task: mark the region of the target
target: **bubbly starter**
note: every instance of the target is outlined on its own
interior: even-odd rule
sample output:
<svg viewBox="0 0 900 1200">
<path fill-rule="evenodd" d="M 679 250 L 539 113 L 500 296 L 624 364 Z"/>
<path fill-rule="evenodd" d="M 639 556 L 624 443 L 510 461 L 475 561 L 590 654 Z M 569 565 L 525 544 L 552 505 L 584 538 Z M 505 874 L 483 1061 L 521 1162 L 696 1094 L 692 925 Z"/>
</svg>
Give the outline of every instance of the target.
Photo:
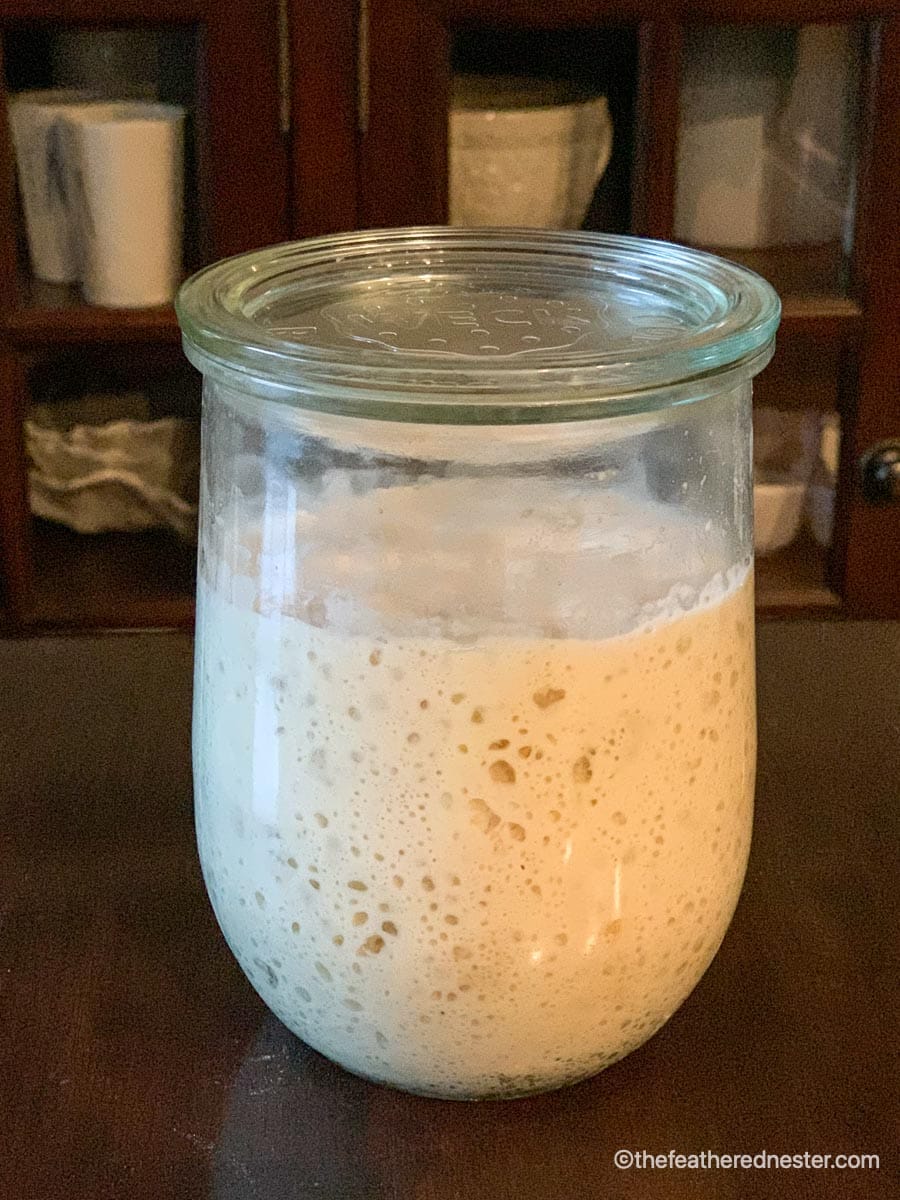
<svg viewBox="0 0 900 1200">
<path fill-rule="evenodd" d="M 517 483 L 501 493 L 509 521 L 489 556 L 481 540 L 498 516 L 497 484 L 484 481 L 484 504 L 472 500 L 473 482 L 449 480 L 338 496 L 319 511 L 247 532 L 233 562 L 200 572 L 195 738 L 198 833 L 203 867 L 218 920 L 241 965 L 266 1003 L 303 1040 L 353 1071 L 421 1093 L 450 1096 L 510 1095 L 579 1079 L 615 1061 L 649 1037 L 677 1008 L 708 966 L 733 915 L 749 850 L 755 753 L 752 577 L 746 565 L 712 564 L 696 554 L 696 529 L 653 504 L 551 481 Z M 446 525 L 441 562 L 423 546 L 437 520 Z M 272 568 L 294 557 L 294 575 Z M 351 535 L 330 537 L 329 522 Z"/>
</svg>

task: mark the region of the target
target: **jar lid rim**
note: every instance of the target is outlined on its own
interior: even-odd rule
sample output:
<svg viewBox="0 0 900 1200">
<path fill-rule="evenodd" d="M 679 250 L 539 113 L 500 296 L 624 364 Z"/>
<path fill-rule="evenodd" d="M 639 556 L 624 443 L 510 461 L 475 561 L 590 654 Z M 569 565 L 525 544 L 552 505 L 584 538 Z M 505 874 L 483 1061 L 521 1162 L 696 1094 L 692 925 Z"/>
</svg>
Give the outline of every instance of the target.
<svg viewBox="0 0 900 1200">
<path fill-rule="evenodd" d="M 274 386 L 282 399 L 303 406 L 310 395 L 333 396 L 329 410 L 343 412 L 342 395 L 372 407 L 370 415 L 390 417 L 397 404 L 417 410 L 416 420 L 476 420 L 486 408 L 516 422 L 536 419 L 533 410 L 551 405 L 560 420 L 567 405 L 600 417 L 630 397 L 630 410 L 665 406 L 672 388 L 746 365 L 747 378 L 763 366 L 780 318 L 780 302 L 773 288 L 753 271 L 710 254 L 671 243 L 610 234 L 504 228 L 417 227 L 356 232 L 292 242 L 228 258 L 196 273 L 181 288 L 175 303 L 187 354 L 205 372 L 210 364 L 235 374 L 250 391 L 265 394 Z"/>
</svg>

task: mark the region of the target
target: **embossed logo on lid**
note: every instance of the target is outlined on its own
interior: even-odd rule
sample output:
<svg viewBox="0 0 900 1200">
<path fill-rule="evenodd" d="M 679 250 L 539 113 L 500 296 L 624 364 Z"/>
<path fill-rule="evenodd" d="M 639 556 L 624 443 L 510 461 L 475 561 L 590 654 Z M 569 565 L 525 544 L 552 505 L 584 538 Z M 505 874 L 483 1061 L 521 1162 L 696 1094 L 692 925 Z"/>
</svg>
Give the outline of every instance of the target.
<svg viewBox="0 0 900 1200">
<path fill-rule="evenodd" d="M 388 419 L 470 422 L 576 419 L 674 402 L 678 397 L 663 391 L 735 367 L 753 375 L 768 360 L 779 315 L 778 299 L 768 284 L 745 269 L 712 256 L 670 244 L 609 235 L 512 229 L 474 230 L 437 228 L 369 231 L 285 245 L 228 260 L 197 274 L 181 291 L 177 303 L 188 352 L 207 374 L 215 364 L 253 379 L 260 392 L 271 385 L 303 404 L 378 415 Z"/>
<path fill-rule="evenodd" d="M 437 286 L 429 295 L 420 292 L 364 303 L 345 301 L 325 306 L 320 313 L 341 335 L 378 347 L 453 355 L 509 356 L 544 350 L 573 349 L 593 333 L 594 337 L 605 329 L 602 312 L 593 304 L 583 300 L 536 299 L 509 293 Z"/>
<path fill-rule="evenodd" d="M 324 304 L 316 313 L 316 323 L 276 327 L 282 334 L 316 345 L 356 344 L 374 349 L 441 355 L 456 359 L 473 357 L 508 358 L 557 351 L 604 352 L 635 342 L 669 341 L 690 326 L 684 314 L 661 304 L 651 308 L 643 295 L 635 295 L 633 304 L 624 293 L 606 298 L 601 290 L 594 296 L 538 296 L 442 283 L 412 287 L 400 284 L 365 292 L 356 297 Z"/>
</svg>

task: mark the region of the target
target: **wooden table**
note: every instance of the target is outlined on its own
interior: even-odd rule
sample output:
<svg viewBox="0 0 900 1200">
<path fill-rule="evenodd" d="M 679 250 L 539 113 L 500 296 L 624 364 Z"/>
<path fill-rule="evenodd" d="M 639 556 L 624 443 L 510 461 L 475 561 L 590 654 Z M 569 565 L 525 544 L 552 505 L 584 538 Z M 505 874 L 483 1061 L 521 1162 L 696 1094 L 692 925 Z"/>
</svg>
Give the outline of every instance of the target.
<svg viewBox="0 0 900 1200">
<path fill-rule="evenodd" d="M 474 1105 L 416 1099 L 354 1079 L 300 1044 L 263 1008 L 224 946 L 206 900 L 194 850 L 189 759 L 191 641 L 178 634 L 0 642 L 2 789 L 0 828 L 0 1197 L 4 1200 L 316 1198 L 320 1200 L 580 1200 L 584 1198 L 895 1197 L 898 1191 L 898 854 L 900 815 L 900 625 L 773 621 L 760 629 L 760 774 L 755 841 L 744 896 L 722 951 L 686 1005 L 648 1045 L 592 1081 L 544 1098 Z M 616 1169 L 616 1148 L 666 1152 L 879 1154 L 881 1170 Z"/>
</svg>

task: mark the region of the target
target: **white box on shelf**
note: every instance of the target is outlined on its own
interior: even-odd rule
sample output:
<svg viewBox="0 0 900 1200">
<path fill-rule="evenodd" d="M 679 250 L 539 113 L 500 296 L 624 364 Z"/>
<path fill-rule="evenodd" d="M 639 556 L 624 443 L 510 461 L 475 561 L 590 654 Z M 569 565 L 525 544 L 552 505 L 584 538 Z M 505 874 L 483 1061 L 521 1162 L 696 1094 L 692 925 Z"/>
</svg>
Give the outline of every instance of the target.
<svg viewBox="0 0 900 1200">
<path fill-rule="evenodd" d="M 794 540 L 799 530 L 806 488 L 806 483 L 790 482 L 758 483 L 754 485 L 754 542 L 756 553 L 762 556 L 774 553 L 786 547 Z"/>
<path fill-rule="evenodd" d="M 793 31 L 748 27 L 697 27 L 688 34 L 681 102 L 674 227 L 676 238 L 696 244 L 735 249 L 843 241 L 846 249 L 851 242 L 855 196 L 855 99 L 858 88 L 857 32 L 851 25 L 803 27 Z"/>
</svg>

